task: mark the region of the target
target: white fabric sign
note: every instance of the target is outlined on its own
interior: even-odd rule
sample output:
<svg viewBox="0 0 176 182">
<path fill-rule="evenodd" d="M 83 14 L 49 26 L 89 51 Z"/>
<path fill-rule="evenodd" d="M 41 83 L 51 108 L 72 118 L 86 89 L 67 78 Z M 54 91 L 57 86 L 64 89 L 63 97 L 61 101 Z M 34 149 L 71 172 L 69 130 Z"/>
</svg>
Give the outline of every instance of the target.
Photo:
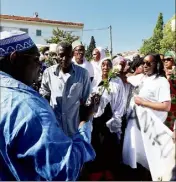
<svg viewBox="0 0 176 182">
<path fill-rule="evenodd" d="M 158 119 L 155 115 L 152 114 L 152 110 L 147 108 L 139 107 L 140 106 L 136 107 L 136 109 L 137 114 L 138 118 L 138 125 L 140 128 L 145 150 L 146 155 L 149 167 L 152 177 L 153 181 L 168 181 L 171 179 L 172 171 L 175 165 L 175 146 L 172 139 L 172 131 L 160 121 Z"/>
</svg>

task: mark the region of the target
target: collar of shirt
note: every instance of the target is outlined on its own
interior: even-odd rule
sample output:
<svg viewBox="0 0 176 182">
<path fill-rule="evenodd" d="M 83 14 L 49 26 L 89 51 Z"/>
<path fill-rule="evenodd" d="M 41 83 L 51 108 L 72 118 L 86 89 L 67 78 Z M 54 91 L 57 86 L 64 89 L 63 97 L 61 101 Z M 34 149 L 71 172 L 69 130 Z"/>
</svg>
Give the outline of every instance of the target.
<svg viewBox="0 0 176 182">
<path fill-rule="evenodd" d="M 69 74 L 71 73 L 63 73 L 62 69 L 59 73 L 58 77 L 59 79 L 63 79 L 63 80 L 65 84 L 66 82 L 71 75 Z"/>
<path fill-rule="evenodd" d="M 83 61 L 83 63 L 82 64 L 78 64 L 76 60 L 75 61 L 75 57 L 73 57 L 72 60 L 73 63 L 80 66 L 82 65 L 83 67 L 87 62 L 87 61 L 84 56 Z"/>
<path fill-rule="evenodd" d="M 54 70 L 54 74 L 57 76 L 60 76 L 60 72 L 61 70 L 59 64 L 58 64 L 56 68 L 56 70 Z M 75 72 L 75 65 L 72 63 L 70 72 L 68 73 L 70 74 L 74 72 Z"/>
</svg>

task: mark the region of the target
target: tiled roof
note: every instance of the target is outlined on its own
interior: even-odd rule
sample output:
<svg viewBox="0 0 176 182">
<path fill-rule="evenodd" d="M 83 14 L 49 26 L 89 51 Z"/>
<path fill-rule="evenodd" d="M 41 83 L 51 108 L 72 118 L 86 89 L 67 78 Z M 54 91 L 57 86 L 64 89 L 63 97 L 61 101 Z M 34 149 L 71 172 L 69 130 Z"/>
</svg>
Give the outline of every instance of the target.
<svg viewBox="0 0 176 182">
<path fill-rule="evenodd" d="M 59 21 L 51 20 L 43 19 L 36 17 L 25 17 L 21 16 L 7 15 L 0 15 L 0 19 L 15 20 L 30 22 L 35 22 L 44 23 L 63 25 L 74 26 L 83 27 L 84 25 L 83 23 L 79 23 L 69 22 Z"/>
</svg>

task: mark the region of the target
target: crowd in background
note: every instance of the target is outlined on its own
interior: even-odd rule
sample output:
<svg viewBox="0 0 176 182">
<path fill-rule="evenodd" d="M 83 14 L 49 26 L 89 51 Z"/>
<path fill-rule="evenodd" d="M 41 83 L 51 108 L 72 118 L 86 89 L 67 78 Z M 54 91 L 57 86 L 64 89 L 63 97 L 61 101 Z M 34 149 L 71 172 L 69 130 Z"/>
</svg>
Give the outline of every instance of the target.
<svg viewBox="0 0 176 182">
<path fill-rule="evenodd" d="M 109 72 L 114 68 L 119 69 L 118 77 L 109 79 L 109 88 L 104 88 L 100 101 L 98 109 L 94 115 L 92 137 L 92 145 L 96 153 L 96 157 L 94 161 L 84 165 L 81 180 L 98 180 L 102 179 L 111 180 L 128 180 L 134 178 L 133 180 L 150 180 L 151 178 L 149 171 L 149 167 L 146 159 L 142 138 L 136 123 L 137 118 L 135 115 L 136 107 L 141 108 L 139 107 L 145 108 L 149 116 L 153 119 L 163 123 L 168 126 L 170 130 L 174 131 L 174 124 L 176 116 L 176 78 L 175 74 L 176 68 L 175 66 L 176 60 L 174 51 L 168 51 L 165 55 L 148 53 L 150 54 L 141 57 L 139 54 L 134 55 L 132 60 L 127 59 L 120 54 L 112 57 L 114 58 L 107 57 L 103 48 L 99 47 L 95 48 L 92 53 L 92 61 L 87 61 L 85 57 L 85 49 L 82 43 L 78 40 L 72 44 L 73 52 L 73 56 L 72 60 L 73 64 L 77 65 L 87 70 L 91 81 L 90 88 L 90 93 L 98 93 L 103 84 L 103 80 L 107 80 Z M 46 69 L 45 64 L 50 58 L 50 64 L 54 65 L 58 63 L 57 56 L 57 44 L 52 44 L 47 52 L 43 52 L 41 57 L 45 57 L 42 70 Z M 46 85 L 56 84 L 49 79 L 47 84 L 40 79 L 41 84 L 40 94 Z M 130 178 L 124 176 L 122 168 L 126 171 L 129 170 Z M 129 166 L 133 169 L 137 169 L 138 173 L 134 170 L 130 170 L 127 166 Z M 133 140 L 135 140 L 136 146 L 133 146 Z"/>
<path fill-rule="evenodd" d="M 96 181 L 105 180 L 152 180 L 149 166 L 144 147 L 139 122 L 145 122 L 142 116 L 145 112 L 150 121 L 164 123 L 169 129 L 173 131 L 173 140 L 175 143 L 175 130 L 174 126 L 176 113 L 176 56 L 174 51 L 168 51 L 163 55 L 150 53 L 144 56 L 135 55 L 132 60 L 127 59 L 120 55 L 112 57 L 106 57 L 104 49 L 100 47 L 95 48 L 92 53 L 92 60 L 88 61 L 85 57 L 85 48 L 81 41 L 77 40 L 71 44 L 64 42 L 58 44 L 53 44 L 48 48 L 44 49 L 40 54 L 29 36 L 23 32 L 1 32 L 2 49 L 0 53 L 0 58 L 1 92 L 3 100 L 1 101 L 2 117 L 0 124 L 0 163 L 3 167 L 0 171 L 0 180 L 40 180 L 44 179 L 51 180 L 92 180 Z M 31 43 L 29 47 L 24 49 L 18 49 L 18 45 L 27 41 Z M 14 48 L 14 51 L 9 51 L 9 47 Z"/>
</svg>

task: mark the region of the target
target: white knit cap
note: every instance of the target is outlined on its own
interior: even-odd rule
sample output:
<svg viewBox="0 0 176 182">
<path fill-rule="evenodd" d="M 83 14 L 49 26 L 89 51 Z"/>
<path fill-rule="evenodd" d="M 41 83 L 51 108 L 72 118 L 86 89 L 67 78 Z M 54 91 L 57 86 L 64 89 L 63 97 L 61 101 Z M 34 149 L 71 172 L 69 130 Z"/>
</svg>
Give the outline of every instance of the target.
<svg viewBox="0 0 176 182">
<path fill-rule="evenodd" d="M 57 44 L 50 44 L 49 51 L 50 52 L 56 53 Z"/>
<path fill-rule="evenodd" d="M 3 57 L 10 54 L 15 51 L 21 52 L 29 49 L 35 46 L 36 46 L 30 37 L 26 32 L 24 32 L 17 30 L 13 30 L 11 31 L 6 31 L 0 32 L 0 56 Z"/>
</svg>

